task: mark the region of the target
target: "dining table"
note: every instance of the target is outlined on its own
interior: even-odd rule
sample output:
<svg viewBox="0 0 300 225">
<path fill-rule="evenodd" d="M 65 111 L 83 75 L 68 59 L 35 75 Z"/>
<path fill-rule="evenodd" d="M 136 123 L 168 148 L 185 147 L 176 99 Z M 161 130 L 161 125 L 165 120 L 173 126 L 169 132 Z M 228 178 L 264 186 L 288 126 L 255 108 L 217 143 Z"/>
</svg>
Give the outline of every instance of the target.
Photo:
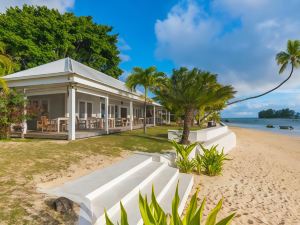
<svg viewBox="0 0 300 225">
<path fill-rule="evenodd" d="M 55 119 L 57 122 L 57 133 L 60 133 L 60 127 L 62 121 L 63 123 L 63 120 L 66 124 L 69 119 L 68 117 L 59 117 Z"/>
</svg>

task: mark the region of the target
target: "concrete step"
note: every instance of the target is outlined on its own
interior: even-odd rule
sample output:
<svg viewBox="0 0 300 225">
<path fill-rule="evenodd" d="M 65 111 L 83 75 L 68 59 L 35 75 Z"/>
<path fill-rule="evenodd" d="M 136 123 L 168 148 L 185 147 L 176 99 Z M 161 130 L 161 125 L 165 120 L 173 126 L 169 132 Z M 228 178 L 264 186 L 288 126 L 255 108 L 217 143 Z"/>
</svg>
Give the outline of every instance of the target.
<svg viewBox="0 0 300 225">
<path fill-rule="evenodd" d="M 116 184 L 120 182 L 149 164 L 152 163 L 152 157 L 140 154 L 135 154 L 124 160 L 123 160 L 106 168 L 98 170 L 88 175 L 82 177 L 73 181 L 67 182 L 62 186 L 55 188 L 43 190 L 39 190 L 51 195 L 59 196 L 63 196 L 68 198 L 78 203 L 86 202 L 87 199 L 91 200 L 95 198 L 99 195 L 112 187 Z"/>
<path fill-rule="evenodd" d="M 171 186 L 160 202 L 160 206 L 164 209 L 165 212 L 170 214 L 172 210 L 172 201 L 174 197 L 176 189 L 177 183 L 178 181 L 178 192 L 180 199 L 178 213 L 179 211 L 179 215 L 181 215 L 184 209 L 185 205 L 193 186 L 194 182 L 194 180 L 193 175 L 189 174 L 184 174 L 180 173 L 178 179 Z"/>
<path fill-rule="evenodd" d="M 157 198 L 157 201 L 160 202 L 168 192 L 172 185 L 176 184 L 178 179 L 179 173 L 180 172 L 176 169 L 171 167 L 166 167 L 156 176 L 144 187 L 140 189 L 140 191 L 143 196 L 147 195 L 147 200 L 151 201 L 152 186 L 154 186 L 154 190 Z M 139 193 L 135 193 L 137 194 L 131 198 L 128 202 L 122 202 L 127 212 L 128 219 L 130 225 L 143 224 L 140 213 L 139 208 Z M 120 220 L 121 211 L 120 213 L 120 207 L 118 205 L 118 211 L 115 212 L 114 215 L 110 215 L 111 218 L 115 225 L 116 223 L 121 221 Z M 99 224 L 104 224 L 102 223 L 96 223 Z"/>
<path fill-rule="evenodd" d="M 236 147 L 236 137 L 235 133 L 229 130 L 227 132 L 220 135 L 202 144 L 207 148 L 209 148 L 213 146 L 218 145 L 217 148 L 218 151 L 222 151 L 223 148 L 224 152 L 224 153 L 228 153 L 232 148 Z"/>
<path fill-rule="evenodd" d="M 107 210 L 108 215 L 114 215 L 119 209 L 119 202 L 122 201 L 125 205 L 128 201 L 139 193 L 139 190 L 143 189 L 145 186 L 150 184 L 154 178 L 158 176 L 163 171 L 167 168 L 167 164 L 158 162 L 152 162 L 150 163 L 118 183 L 100 194 L 95 198 L 91 200 L 91 210 L 93 213 L 93 221 L 97 224 L 105 224 L 104 208 Z M 170 179 L 169 178 L 169 174 L 165 175 Z"/>
</svg>

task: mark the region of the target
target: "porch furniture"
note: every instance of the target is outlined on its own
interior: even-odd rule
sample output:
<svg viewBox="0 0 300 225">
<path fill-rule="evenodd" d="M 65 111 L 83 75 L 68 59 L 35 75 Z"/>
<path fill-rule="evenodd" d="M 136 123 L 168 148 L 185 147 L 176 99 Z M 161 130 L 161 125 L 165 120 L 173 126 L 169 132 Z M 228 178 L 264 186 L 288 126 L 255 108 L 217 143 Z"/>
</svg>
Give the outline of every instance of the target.
<svg viewBox="0 0 300 225">
<path fill-rule="evenodd" d="M 103 129 L 104 127 L 104 119 L 102 118 L 97 118 L 97 122 L 98 126 L 99 129 Z"/>
<path fill-rule="evenodd" d="M 130 120 L 127 118 L 122 118 L 122 127 L 130 126 Z"/>
<path fill-rule="evenodd" d="M 121 127 L 122 125 L 122 118 L 116 118 L 115 121 L 115 126 L 117 127 Z"/>
<path fill-rule="evenodd" d="M 108 121 L 110 129 L 111 128 L 115 128 L 115 118 L 109 118 Z"/>
<path fill-rule="evenodd" d="M 94 129 L 98 128 L 98 124 L 97 119 L 99 118 L 88 118 L 87 121 L 87 128 L 90 129 Z"/>
<path fill-rule="evenodd" d="M 66 131 L 67 130 L 67 126 L 69 118 L 65 117 L 59 117 L 55 119 L 57 122 L 57 130 L 58 134 L 62 129 L 62 131 Z"/>
<path fill-rule="evenodd" d="M 47 126 L 46 130 L 52 132 L 56 131 L 58 127 L 57 120 L 55 119 L 51 119 L 53 120 L 49 120 L 49 122 Z"/>
<path fill-rule="evenodd" d="M 87 129 L 87 120 L 83 119 L 79 119 L 76 115 L 77 127 L 77 129 Z"/>
<path fill-rule="evenodd" d="M 41 115 L 40 120 L 37 121 L 37 130 L 41 130 L 43 132 L 45 131 L 43 130 L 50 131 L 48 130 L 53 128 L 53 122 L 51 125 L 48 118 L 46 117 L 48 116 L 42 116 Z"/>
</svg>

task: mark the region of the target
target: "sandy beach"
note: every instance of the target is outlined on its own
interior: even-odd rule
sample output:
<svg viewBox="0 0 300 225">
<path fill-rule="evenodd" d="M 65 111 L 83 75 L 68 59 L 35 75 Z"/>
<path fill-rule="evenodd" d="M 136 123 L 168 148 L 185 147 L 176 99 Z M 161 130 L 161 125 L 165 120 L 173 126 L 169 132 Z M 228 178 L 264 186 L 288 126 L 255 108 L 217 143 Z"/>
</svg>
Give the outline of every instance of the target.
<svg viewBox="0 0 300 225">
<path fill-rule="evenodd" d="M 233 211 L 237 212 L 232 224 L 272 224 L 276 225 L 281 224 L 293 225 L 300 224 L 300 137 L 293 137 L 272 133 L 241 128 L 230 128 L 237 134 L 237 147 L 230 152 L 228 156 L 232 160 L 226 161 L 222 175 L 215 177 L 211 177 L 203 175 L 195 175 L 195 183 L 193 191 L 199 188 L 199 202 L 206 195 L 207 199 L 206 209 L 204 214 L 207 215 L 208 210 L 213 208 L 222 197 L 224 197 L 223 207 L 219 214 L 219 218 L 223 218 Z M 123 152 L 120 157 L 114 158 L 115 157 L 102 156 L 87 158 L 79 164 L 73 165 L 68 170 L 61 173 L 50 176 L 39 177 L 36 181 L 39 187 L 44 187 L 55 186 L 78 177 L 89 173 L 97 169 L 108 166 L 124 158 L 128 157 L 128 152 Z M 42 198 L 39 198 L 39 203 L 42 204 Z M 76 216 L 71 220 L 76 221 Z"/>
<path fill-rule="evenodd" d="M 272 133 L 240 128 L 230 128 L 237 134 L 237 147 L 230 152 L 229 156 L 232 160 L 225 163 L 223 175 L 216 177 L 200 176 L 196 176 L 196 184 L 193 189 L 200 188 L 199 198 L 200 200 L 207 195 L 207 208 L 211 209 L 223 195 L 224 201 L 222 210 L 219 215 L 219 219 L 232 211 L 236 211 L 236 217 L 232 224 L 296 224 L 300 224 L 300 137 L 292 137 Z"/>
</svg>

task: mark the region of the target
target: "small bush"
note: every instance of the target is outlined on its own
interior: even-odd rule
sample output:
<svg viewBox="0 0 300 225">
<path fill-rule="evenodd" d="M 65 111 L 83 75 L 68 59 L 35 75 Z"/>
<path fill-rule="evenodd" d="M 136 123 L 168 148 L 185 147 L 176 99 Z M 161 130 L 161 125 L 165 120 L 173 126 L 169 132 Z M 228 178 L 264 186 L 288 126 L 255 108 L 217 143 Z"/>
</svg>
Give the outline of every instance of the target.
<svg viewBox="0 0 300 225">
<path fill-rule="evenodd" d="M 185 216 L 182 219 L 179 215 L 178 211 L 180 200 L 178 192 L 178 183 L 175 194 L 172 203 L 172 210 L 171 215 L 166 214 L 157 201 L 154 193 L 154 189 L 152 188 L 151 202 L 149 205 L 146 195 L 144 198 L 140 193 L 139 198 L 139 205 L 141 216 L 145 225 L 197 225 L 201 224 L 214 225 L 229 225 L 232 221 L 236 213 L 233 213 L 228 216 L 217 222 L 217 216 L 222 206 L 223 199 L 220 200 L 214 209 L 211 210 L 206 219 L 206 221 L 203 221 L 203 213 L 206 201 L 206 199 L 203 200 L 199 207 L 197 199 L 198 191 L 192 197 L 187 208 Z M 120 225 L 128 225 L 128 221 L 127 214 L 121 202 L 121 216 Z M 106 225 L 114 225 L 108 216 L 105 211 Z"/>
<path fill-rule="evenodd" d="M 203 170 L 204 168 L 204 173 L 210 176 L 213 176 L 221 174 L 223 167 L 224 162 L 225 160 L 229 160 L 226 156 L 228 155 L 224 154 L 223 150 L 223 148 L 221 152 L 218 152 L 217 148 L 217 144 L 216 146 L 213 146 L 209 149 L 206 148 L 201 145 L 200 145 L 203 151 L 203 155 L 199 156 L 197 156 L 201 158 L 201 163 Z"/>
<path fill-rule="evenodd" d="M 194 162 L 195 164 L 195 168 L 197 173 L 200 174 L 202 170 L 202 163 L 203 165 L 202 156 L 200 154 L 196 154 Z"/>
<path fill-rule="evenodd" d="M 172 142 L 177 154 L 177 157 L 176 164 L 180 171 L 181 172 L 186 173 L 190 173 L 194 170 L 195 166 L 196 165 L 194 160 L 189 158 L 190 153 L 192 152 L 194 148 L 199 144 L 197 143 L 191 144 L 185 146 L 174 141 Z"/>
</svg>

